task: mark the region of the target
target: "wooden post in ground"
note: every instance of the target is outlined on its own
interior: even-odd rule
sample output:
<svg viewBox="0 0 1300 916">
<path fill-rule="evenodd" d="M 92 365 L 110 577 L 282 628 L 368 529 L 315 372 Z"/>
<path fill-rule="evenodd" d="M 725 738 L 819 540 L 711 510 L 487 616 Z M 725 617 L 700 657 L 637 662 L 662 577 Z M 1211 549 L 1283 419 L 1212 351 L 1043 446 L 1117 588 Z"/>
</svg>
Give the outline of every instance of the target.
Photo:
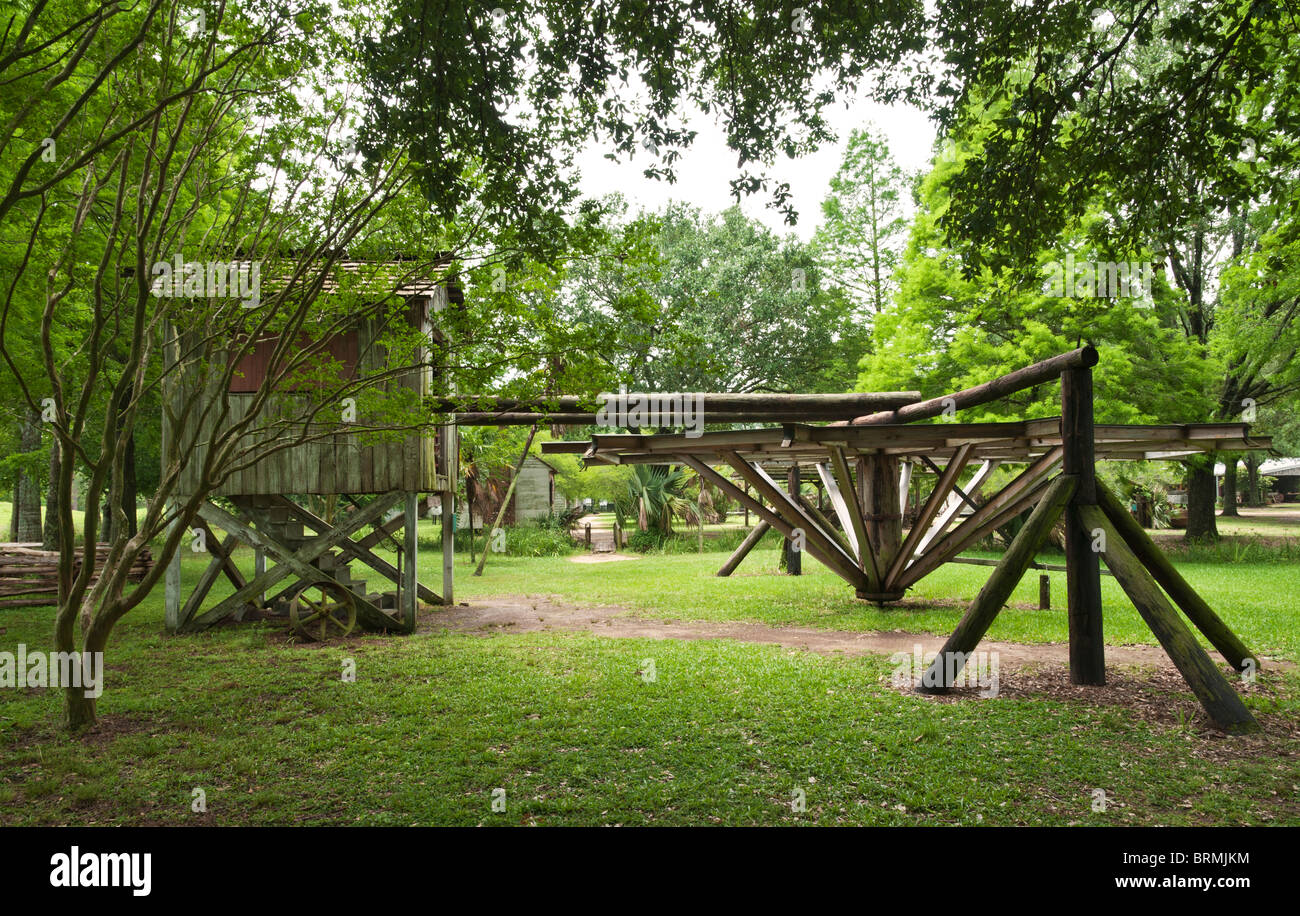
<svg viewBox="0 0 1300 916">
<path fill-rule="evenodd" d="M 1184 623 L 1148 571 L 1098 506 L 1082 506 L 1081 513 L 1084 523 L 1102 534 L 1101 541 L 1108 566 L 1158 640 L 1217 726 L 1230 733 L 1241 733 L 1258 730 L 1257 723 L 1233 688 L 1199 644 L 1188 626 Z"/>
<path fill-rule="evenodd" d="M 900 470 L 898 457 L 885 455 L 869 455 L 863 457 L 860 467 L 865 469 L 859 480 L 866 533 L 873 547 L 879 570 L 884 572 L 890 569 L 902 546 L 902 511 L 900 499 Z M 882 580 L 879 590 L 884 591 L 885 587 Z"/>
<path fill-rule="evenodd" d="M 1039 610 L 1050 610 L 1051 606 L 1051 583 L 1050 576 L 1044 573 L 1039 576 Z"/>
<path fill-rule="evenodd" d="M 174 551 L 165 573 L 165 609 L 164 621 L 167 632 L 177 633 L 182 623 L 181 614 L 181 552 L 184 548 L 183 541 L 181 545 Z M 179 516 L 170 523 L 171 532 L 180 525 Z M 173 511 L 179 508 L 173 503 Z"/>
<path fill-rule="evenodd" d="M 791 539 L 787 539 L 784 544 L 787 573 L 794 576 L 801 575 L 802 569 L 801 565 L 802 553 L 798 543 Z M 787 475 L 787 491 L 797 502 L 800 488 L 799 469 L 797 464 L 792 464 Z"/>
<path fill-rule="evenodd" d="M 441 593 L 444 605 L 452 605 L 454 601 L 454 573 L 456 509 L 455 500 L 459 476 L 459 427 L 450 424 L 443 430 L 445 491 L 441 494 L 442 514 L 442 530 L 441 535 L 443 588 Z M 468 513 L 471 539 L 473 535 L 472 514 Z"/>
<path fill-rule="evenodd" d="M 756 526 L 750 530 L 745 538 L 716 574 L 719 578 L 728 576 L 734 571 L 753 548 L 767 532 L 771 527 L 767 521 L 760 519 Z"/>
<path fill-rule="evenodd" d="M 1073 476 L 1061 475 L 1052 482 L 942 649 L 922 678 L 918 691 L 925 693 L 943 693 L 950 689 L 966 662 L 1021 579 L 1049 534 L 1075 490 L 1077 482 Z"/>
<path fill-rule="evenodd" d="M 1065 511 L 1065 548 L 1067 571 L 1069 650 L 1069 670 L 1072 683 L 1084 685 L 1104 685 L 1105 673 L 1099 554 L 1093 550 L 1094 539 L 1090 528 L 1082 521 L 1082 510 L 1098 503 L 1095 469 L 1093 396 L 1091 367 L 1069 368 L 1061 374 L 1063 473 L 1077 478 L 1078 484 Z"/>
<path fill-rule="evenodd" d="M 1118 499 L 1103 483 L 1098 483 L 1099 504 L 1108 519 L 1122 537 L 1129 548 L 1188 618 L 1237 671 L 1258 670 L 1258 660 L 1253 654 L 1199 594 L 1190 586 L 1164 554 L 1123 506 Z"/>
<path fill-rule="evenodd" d="M 256 548 L 254 555 L 255 576 L 260 576 L 266 572 L 266 552 L 261 548 Z M 266 598 L 265 593 L 255 597 L 259 607 L 264 607 Z"/>
<path fill-rule="evenodd" d="M 405 519 L 403 552 L 405 556 L 405 565 L 401 572 L 399 608 L 405 625 L 409 631 L 414 632 L 418 602 L 418 495 L 414 492 L 406 492 L 404 503 L 404 513 Z"/>
</svg>

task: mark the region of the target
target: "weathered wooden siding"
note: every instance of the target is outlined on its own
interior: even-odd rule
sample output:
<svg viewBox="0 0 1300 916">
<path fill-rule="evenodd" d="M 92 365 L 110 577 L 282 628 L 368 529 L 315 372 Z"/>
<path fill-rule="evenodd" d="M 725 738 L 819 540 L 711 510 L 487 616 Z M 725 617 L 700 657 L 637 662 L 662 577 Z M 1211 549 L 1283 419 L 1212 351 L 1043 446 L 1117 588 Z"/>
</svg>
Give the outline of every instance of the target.
<svg viewBox="0 0 1300 916">
<path fill-rule="evenodd" d="M 513 499 L 513 515 L 516 522 L 546 516 L 551 512 L 550 484 L 551 467 L 535 457 L 530 457 L 523 463 Z"/>
<path fill-rule="evenodd" d="M 276 445 L 300 435 L 300 426 L 274 440 L 266 428 L 257 436 L 246 435 L 234 452 L 253 446 L 249 466 L 231 470 L 212 495 L 328 494 L 333 493 L 371 494 L 398 490 L 422 492 L 441 489 L 435 434 L 400 436 L 335 432 L 344 406 L 340 403 L 337 416 L 311 430 L 317 439 L 276 450 Z M 200 420 L 192 418 L 179 430 L 171 430 L 164 415 L 164 437 L 179 435 L 181 443 L 192 443 L 193 460 L 189 461 L 181 480 L 180 495 L 191 493 L 197 485 L 210 445 L 217 434 L 245 417 L 254 399 L 254 393 L 222 392 L 209 384 L 210 414 Z M 379 328 L 376 320 L 365 320 L 358 325 L 359 371 L 365 374 L 383 365 L 383 355 L 370 345 Z M 428 395 L 432 382 L 430 371 L 415 371 L 384 383 L 387 390 L 396 385 Z M 193 375 L 175 391 L 173 403 L 179 403 L 184 385 L 198 383 Z M 225 422 L 217 423 L 223 397 L 229 412 Z M 265 419 L 275 408 L 269 406 L 258 426 L 265 427 Z M 358 413 L 357 422 L 364 426 L 367 417 Z"/>
</svg>

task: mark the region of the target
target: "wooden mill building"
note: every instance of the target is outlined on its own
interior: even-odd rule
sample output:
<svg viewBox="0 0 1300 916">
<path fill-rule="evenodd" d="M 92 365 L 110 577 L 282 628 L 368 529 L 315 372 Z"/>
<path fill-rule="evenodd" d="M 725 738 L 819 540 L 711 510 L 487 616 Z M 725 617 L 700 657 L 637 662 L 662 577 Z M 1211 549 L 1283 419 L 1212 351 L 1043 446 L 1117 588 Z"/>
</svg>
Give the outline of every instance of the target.
<svg viewBox="0 0 1300 916">
<path fill-rule="evenodd" d="M 417 521 L 424 494 L 437 494 L 446 506 L 454 505 L 457 457 L 454 427 L 430 428 L 418 422 L 424 400 L 438 393 L 427 347 L 439 338 L 437 314 L 464 301 L 455 285 L 431 280 L 447 263 L 415 268 L 403 261 L 373 262 L 340 259 L 311 293 L 320 301 L 340 296 L 315 328 L 310 317 L 285 330 L 265 321 L 215 359 L 193 358 L 210 332 L 168 327 L 165 365 L 174 378 L 167 389 L 163 423 L 164 455 L 172 445 L 190 458 L 182 466 L 176 496 L 181 501 L 206 488 L 193 532 L 195 542 L 211 559 L 194 590 L 182 595 L 178 555 L 167 575 L 166 625 L 173 632 L 192 631 L 252 612 L 285 617 L 305 638 L 326 638 L 351 631 L 354 624 L 406 633 L 414 628 L 417 602 L 450 603 L 452 590 L 451 526 L 444 530 L 442 595 L 418 583 Z M 256 574 L 247 581 L 229 555 L 239 542 L 255 549 Z M 214 583 L 224 575 L 235 591 L 223 600 L 203 606 Z M 396 548 L 396 564 L 375 552 L 380 543 Z"/>
</svg>

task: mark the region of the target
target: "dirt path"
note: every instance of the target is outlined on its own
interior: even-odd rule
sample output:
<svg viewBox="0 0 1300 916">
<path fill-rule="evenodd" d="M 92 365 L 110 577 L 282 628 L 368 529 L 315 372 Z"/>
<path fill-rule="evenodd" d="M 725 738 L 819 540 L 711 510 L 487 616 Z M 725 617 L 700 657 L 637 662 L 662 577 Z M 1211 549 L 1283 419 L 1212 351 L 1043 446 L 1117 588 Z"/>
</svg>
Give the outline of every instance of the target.
<svg viewBox="0 0 1300 916">
<path fill-rule="evenodd" d="M 428 631 L 446 630 L 476 634 L 586 631 L 602 637 L 694 640 L 726 639 L 804 649 L 826 655 L 856 656 L 866 654 L 911 653 L 919 643 L 922 653 L 937 652 L 945 641 L 943 636 L 896 631 L 882 632 L 848 632 L 806 627 L 774 627 L 754 623 L 666 620 L 637 616 L 632 611 L 618 606 L 576 607 L 544 597 L 498 596 L 442 611 L 421 620 L 421 629 Z M 998 652 L 1001 669 L 1025 669 L 1066 668 L 1068 659 L 1066 643 L 1032 644 L 984 641 L 981 650 Z M 1167 655 L 1158 646 L 1107 646 L 1107 667 L 1174 669 Z M 1267 666 L 1293 667 L 1289 663 L 1264 660 Z"/>
<path fill-rule="evenodd" d="M 591 532 L 591 544 L 590 549 L 593 554 L 615 553 L 614 534 L 612 524 L 606 519 L 598 517 L 580 519 L 577 525 L 570 531 L 570 535 L 580 544 L 584 542 L 586 537 L 586 526 L 590 524 Z"/>
</svg>

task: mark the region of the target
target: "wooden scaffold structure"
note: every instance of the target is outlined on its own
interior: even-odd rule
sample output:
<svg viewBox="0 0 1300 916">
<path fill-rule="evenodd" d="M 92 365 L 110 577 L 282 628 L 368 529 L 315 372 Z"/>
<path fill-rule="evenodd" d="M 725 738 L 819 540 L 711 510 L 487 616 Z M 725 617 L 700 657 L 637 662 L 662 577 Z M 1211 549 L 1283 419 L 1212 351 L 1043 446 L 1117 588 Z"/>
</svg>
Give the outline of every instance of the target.
<svg viewBox="0 0 1300 916">
<path fill-rule="evenodd" d="M 1216 724 L 1235 733 L 1258 727 L 1236 691 L 1197 641 L 1189 621 L 1238 673 L 1258 671 L 1259 661 L 1186 581 L 1095 472 L 1096 460 L 1168 459 L 1205 452 L 1268 450 L 1271 440 L 1250 435 L 1248 424 L 1119 425 L 1094 423 L 1092 373 L 1099 353 L 1088 345 L 951 395 L 924 400 L 900 391 L 877 396 L 891 404 L 857 416 L 830 402 L 800 417 L 799 395 L 780 396 L 761 410 L 708 412 L 710 394 L 705 396 L 705 422 L 769 422 L 771 427 L 717 432 L 595 435 L 589 442 L 545 442 L 542 452 L 580 454 L 587 462 L 683 464 L 761 519 L 757 527 L 718 573 L 729 575 L 769 527 L 804 543 L 806 551 L 851 585 L 859 598 L 883 604 L 900 600 L 909 588 L 983 538 L 1029 511 L 1026 521 L 920 683 L 926 692 L 947 692 L 1061 518 L 1064 522 L 1071 681 L 1083 685 L 1105 684 L 1101 574 L 1102 559 Z M 1009 422 L 956 423 L 955 412 L 1059 379 L 1061 416 Z M 933 469 L 937 480 L 905 534 L 903 513 L 914 463 Z M 800 492 L 799 481 L 811 466 L 830 499 L 834 520 Z M 999 465 L 1025 466 L 1007 485 L 976 503 L 978 492 Z M 959 487 L 960 475 L 973 465 L 974 477 Z"/>
</svg>

